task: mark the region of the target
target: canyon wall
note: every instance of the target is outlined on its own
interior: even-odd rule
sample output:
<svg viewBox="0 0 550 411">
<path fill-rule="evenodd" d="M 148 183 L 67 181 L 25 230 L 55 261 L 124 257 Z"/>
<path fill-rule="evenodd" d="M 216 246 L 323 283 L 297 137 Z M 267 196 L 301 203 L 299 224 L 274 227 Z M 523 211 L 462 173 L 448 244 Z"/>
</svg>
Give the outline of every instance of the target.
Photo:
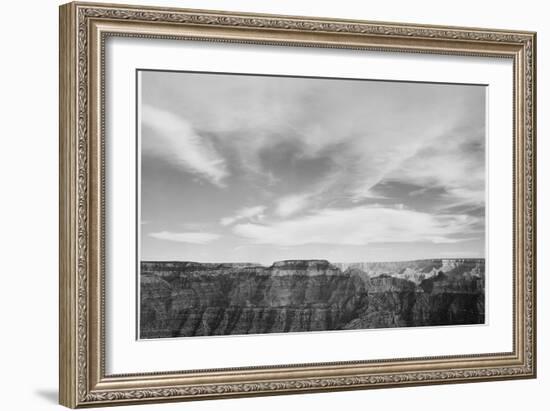
<svg viewBox="0 0 550 411">
<path fill-rule="evenodd" d="M 332 264 L 324 260 L 292 260 L 277 262 L 268 267 L 250 263 L 226 264 L 184 262 L 142 262 L 140 284 L 140 338 L 154 338 L 272 333 L 440 325 L 481 324 L 485 321 L 484 259 L 448 259 L 389 263 Z"/>
</svg>

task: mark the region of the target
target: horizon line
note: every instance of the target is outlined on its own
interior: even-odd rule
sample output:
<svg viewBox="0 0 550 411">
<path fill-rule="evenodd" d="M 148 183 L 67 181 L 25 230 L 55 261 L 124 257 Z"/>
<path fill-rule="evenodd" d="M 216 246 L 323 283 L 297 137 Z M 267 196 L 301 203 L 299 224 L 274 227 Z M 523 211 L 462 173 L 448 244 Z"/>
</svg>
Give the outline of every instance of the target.
<svg viewBox="0 0 550 411">
<path fill-rule="evenodd" d="M 266 264 L 253 261 L 197 261 L 189 260 L 169 259 L 153 260 L 149 259 L 145 260 L 140 260 L 140 263 L 185 263 L 208 264 L 247 264 L 268 267 L 273 265 L 276 263 L 294 261 L 325 261 L 331 264 L 353 264 L 376 263 L 386 263 L 409 262 L 421 261 L 438 260 L 486 260 L 486 257 L 434 257 L 430 258 L 418 258 L 414 259 L 392 260 L 347 261 L 333 261 L 326 259 L 319 258 L 299 259 L 286 259 L 274 261 Z"/>
</svg>

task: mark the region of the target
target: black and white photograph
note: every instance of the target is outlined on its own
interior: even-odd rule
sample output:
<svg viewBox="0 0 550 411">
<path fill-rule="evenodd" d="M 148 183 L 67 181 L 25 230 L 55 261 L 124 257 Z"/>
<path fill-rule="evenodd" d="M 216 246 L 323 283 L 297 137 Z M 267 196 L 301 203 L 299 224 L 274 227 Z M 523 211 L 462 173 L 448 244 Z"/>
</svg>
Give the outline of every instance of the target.
<svg viewBox="0 0 550 411">
<path fill-rule="evenodd" d="M 341 331 L 403 327 L 485 325 L 486 194 L 486 89 L 485 85 L 172 71 L 137 70 L 137 217 L 138 339 L 278 333 Z"/>
</svg>

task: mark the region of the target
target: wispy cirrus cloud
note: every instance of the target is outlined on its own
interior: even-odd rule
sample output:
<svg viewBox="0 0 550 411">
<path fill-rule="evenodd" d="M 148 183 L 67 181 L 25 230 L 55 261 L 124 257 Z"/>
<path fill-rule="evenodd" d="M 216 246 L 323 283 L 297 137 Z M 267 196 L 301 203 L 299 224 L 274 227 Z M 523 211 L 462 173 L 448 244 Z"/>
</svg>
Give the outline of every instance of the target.
<svg viewBox="0 0 550 411">
<path fill-rule="evenodd" d="M 414 152 L 389 171 L 384 177 L 406 183 L 415 184 L 421 187 L 426 191 L 434 187 L 441 187 L 445 189 L 449 204 L 484 204 L 485 198 L 485 151 L 484 128 L 479 127 L 460 130 L 452 130 L 438 138 L 427 141 Z M 422 195 L 422 189 L 410 194 L 412 195 Z"/>
<path fill-rule="evenodd" d="M 303 217 L 264 224 L 256 224 L 252 223 L 238 224 L 232 229 L 234 233 L 259 244 L 269 244 L 285 246 L 311 244 L 365 245 L 373 243 L 397 243 L 416 242 L 453 243 L 461 241 L 463 237 L 456 237 L 469 234 L 473 231 L 477 218 L 465 215 L 436 215 L 407 209 L 403 207 L 361 206 L 347 209 L 324 209 Z"/>
<path fill-rule="evenodd" d="M 234 215 L 222 218 L 220 221 L 220 225 L 226 226 L 230 225 L 242 220 L 247 219 L 252 219 L 256 221 L 261 220 L 265 211 L 266 207 L 259 205 L 261 206 L 245 207 L 237 211 Z"/>
<path fill-rule="evenodd" d="M 162 240 L 194 244 L 206 244 L 218 239 L 222 236 L 216 233 L 198 232 L 178 232 L 162 231 L 147 234 L 151 237 Z"/>
<path fill-rule="evenodd" d="M 142 124 L 154 131 L 159 138 L 143 138 L 142 143 L 148 150 L 156 153 L 181 166 L 187 171 L 195 174 L 220 187 L 226 186 L 224 180 L 229 174 L 226 162 L 213 146 L 211 142 L 196 132 L 192 125 L 181 116 L 143 103 L 141 110 L 141 116 Z"/>
<path fill-rule="evenodd" d="M 297 213 L 303 210 L 308 206 L 311 195 L 310 193 L 306 193 L 302 194 L 295 194 L 283 197 L 277 201 L 275 212 L 279 217 L 288 217 Z"/>
<path fill-rule="evenodd" d="M 409 83 L 356 82 L 323 80 L 323 84 L 296 79 L 279 79 L 275 77 L 236 76 L 210 75 L 206 79 L 196 75 L 179 76 L 172 74 L 164 75 L 177 81 L 170 83 L 170 94 L 178 94 L 177 105 L 189 120 L 178 117 L 191 131 L 199 129 L 210 135 L 218 136 L 218 143 L 226 150 L 233 152 L 238 163 L 243 170 L 265 180 L 269 176 L 271 182 L 280 182 L 279 170 L 266 168 L 265 160 L 274 147 L 286 145 L 301 151 L 294 164 L 329 153 L 334 166 L 328 175 L 322 175 L 327 190 L 339 195 L 349 196 L 357 201 L 373 196 L 373 187 L 390 176 L 419 184 L 451 184 L 457 196 L 461 196 L 461 190 L 470 189 L 469 195 L 478 196 L 468 187 L 461 187 L 465 180 L 463 172 L 467 168 L 470 180 L 478 168 L 468 153 L 453 155 L 452 150 L 463 143 L 478 140 L 480 133 L 476 130 L 457 134 L 455 130 L 466 125 L 484 128 L 484 111 L 479 103 L 483 101 L 484 87 L 478 87 Z M 228 172 L 227 162 L 219 156 L 207 155 L 205 161 L 185 161 L 188 166 L 209 177 L 215 184 L 222 185 Z M 279 200 L 275 211 L 281 216 L 295 214 L 291 211 L 301 200 L 287 193 L 288 199 Z M 439 153 L 430 157 L 428 149 L 440 147 Z"/>
</svg>

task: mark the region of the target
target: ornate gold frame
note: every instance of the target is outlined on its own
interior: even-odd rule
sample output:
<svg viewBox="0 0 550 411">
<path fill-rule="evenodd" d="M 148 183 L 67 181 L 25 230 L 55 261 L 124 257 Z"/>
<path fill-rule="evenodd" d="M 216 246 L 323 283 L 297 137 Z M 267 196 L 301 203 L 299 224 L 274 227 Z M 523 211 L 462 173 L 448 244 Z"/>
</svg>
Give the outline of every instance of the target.
<svg viewBox="0 0 550 411">
<path fill-rule="evenodd" d="M 535 186 L 535 33 L 509 31 L 266 15 L 84 3 L 70 3 L 60 7 L 60 403 L 69 407 L 96 406 L 176 400 L 192 400 L 272 394 L 280 394 L 523 378 L 534 378 L 536 374 L 535 285 L 536 255 L 535 232 Z M 494 56 L 512 59 L 514 64 L 514 251 L 514 352 L 479 355 L 300 365 L 190 372 L 150 373 L 135 375 L 105 375 L 104 366 L 103 268 L 104 254 L 103 83 L 104 41 L 109 36 L 182 39 L 295 46 L 343 48 L 461 55 Z"/>
</svg>

